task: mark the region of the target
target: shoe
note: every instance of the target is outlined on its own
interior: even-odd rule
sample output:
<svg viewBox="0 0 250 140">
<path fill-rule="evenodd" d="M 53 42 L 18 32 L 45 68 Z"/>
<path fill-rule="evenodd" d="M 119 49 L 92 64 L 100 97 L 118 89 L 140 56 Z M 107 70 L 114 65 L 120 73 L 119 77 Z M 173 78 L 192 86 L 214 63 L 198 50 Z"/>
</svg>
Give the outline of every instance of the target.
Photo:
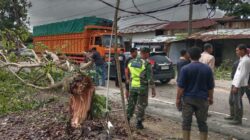
<svg viewBox="0 0 250 140">
<path fill-rule="evenodd" d="M 242 121 L 236 120 L 231 120 L 233 121 L 229 122 L 229 124 L 234 125 L 242 125 Z"/>
<path fill-rule="evenodd" d="M 233 116 L 229 116 L 227 117 L 223 118 L 226 120 L 233 120 L 235 118 Z"/>
<path fill-rule="evenodd" d="M 208 133 L 204 132 L 200 132 L 200 140 L 207 140 L 208 136 Z"/>
<path fill-rule="evenodd" d="M 192 132 L 184 130 L 182 131 L 183 135 L 183 140 L 190 140 L 190 133 Z"/>
<path fill-rule="evenodd" d="M 136 126 L 137 129 L 144 129 L 144 127 L 142 123 L 142 121 L 137 121 Z"/>
</svg>

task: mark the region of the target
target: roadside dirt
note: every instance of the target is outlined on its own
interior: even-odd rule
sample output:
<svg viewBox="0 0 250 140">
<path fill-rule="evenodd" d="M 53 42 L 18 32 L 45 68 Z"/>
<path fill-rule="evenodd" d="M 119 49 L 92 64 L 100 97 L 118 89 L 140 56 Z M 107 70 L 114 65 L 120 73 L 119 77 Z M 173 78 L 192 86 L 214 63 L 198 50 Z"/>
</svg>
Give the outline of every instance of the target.
<svg viewBox="0 0 250 140">
<path fill-rule="evenodd" d="M 90 120 L 85 121 L 81 129 L 73 129 L 68 126 L 68 108 L 67 97 L 58 96 L 58 97 L 51 101 L 46 105 L 36 110 L 24 111 L 24 112 L 9 114 L 9 115 L 0 117 L 0 140 L 4 139 L 19 140 L 90 140 L 97 139 L 101 140 L 112 139 L 119 140 L 123 139 L 127 139 L 127 135 L 122 115 L 121 106 L 116 103 L 111 103 L 112 110 L 109 114 L 109 119 L 114 126 L 109 137 L 107 133 L 106 122 L 106 118 Z M 182 138 L 181 129 L 181 124 L 162 117 L 157 116 L 147 115 L 144 124 L 146 129 L 140 130 L 136 130 L 134 126 L 135 122 L 133 119 L 131 123 L 134 138 L 138 140 L 152 140 L 156 139 L 173 140 L 177 140 Z M 210 132 L 209 135 L 209 139 L 214 140 L 225 140 L 229 139 L 228 137 L 215 133 Z M 197 128 L 193 128 L 192 133 L 192 140 L 199 139 Z"/>
</svg>

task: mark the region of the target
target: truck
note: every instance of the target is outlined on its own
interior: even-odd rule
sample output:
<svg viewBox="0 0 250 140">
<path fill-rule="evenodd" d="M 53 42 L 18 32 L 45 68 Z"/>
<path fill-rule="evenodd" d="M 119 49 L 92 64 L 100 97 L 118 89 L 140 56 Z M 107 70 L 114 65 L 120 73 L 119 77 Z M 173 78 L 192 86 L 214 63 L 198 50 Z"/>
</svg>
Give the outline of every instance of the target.
<svg viewBox="0 0 250 140">
<path fill-rule="evenodd" d="M 33 29 L 33 44 L 35 47 L 34 49 L 36 53 L 40 54 L 46 50 L 59 54 L 59 56 L 62 54 L 67 56 L 70 59 L 77 63 L 84 61 L 82 56 L 83 52 L 87 52 L 91 50 L 94 46 L 103 57 L 107 58 L 110 49 L 112 54 L 114 54 L 114 50 L 115 38 L 112 32 L 112 21 L 107 19 L 100 18 L 94 17 L 84 17 L 82 18 L 76 19 L 48 24 L 44 25 L 36 26 Z M 121 36 L 118 34 L 118 51 L 125 46 Z M 111 37 L 113 37 L 112 45 L 110 46 Z"/>
</svg>

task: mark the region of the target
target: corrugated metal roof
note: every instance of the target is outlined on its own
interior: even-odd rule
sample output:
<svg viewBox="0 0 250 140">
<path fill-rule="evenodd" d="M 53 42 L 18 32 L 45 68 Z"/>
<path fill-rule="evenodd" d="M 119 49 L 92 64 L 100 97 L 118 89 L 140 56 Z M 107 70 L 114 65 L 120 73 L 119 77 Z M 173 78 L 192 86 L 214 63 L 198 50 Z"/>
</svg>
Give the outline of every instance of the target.
<svg viewBox="0 0 250 140">
<path fill-rule="evenodd" d="M 211 31 L 200 33 L 193 34 L 192 36 L 188 37 L 188 39 L 193 39 L 205 41 L 213 40 L 224 39 L 250 39 L 250 28 L 246 28 L 248 29 L 220 29 L 212 31 Z"/>
<path fill-rule="evenodd" d="M 120 30 L 121 33 L 126 33 L 124 34 L 133 33 L 140 33 L 153 31 L 161 29 L 164 30 L 172 30 L 187 29 L 188 27 L 188 21 L 170 21 L 172 22 L 163 23 L 149 24 L 145 24 L 133 25 Z M 218 24 L 215 20 L 211 19 L 199 19 L 197 20 L 193 20 L 192 24 L 192 28 L 195 29 L 200 28 L 204 28 L 212 26 Z"/>
<path fill-rule="evenodd" d="M 154 31 L 158 29 L 162 29 L 167 23 L 158 23 L 154 24 L 145 24 L 133 25 L 126 28 L 120 30 L 119 32 L 122 33 L 140 33 Z"/>
<path fill-rule="evenodd" d="M 192 23 L 192 28 L 195 29 L 204 28 L 212 26 L 218 24 L 215 20 L 211 19 L 203 19 L 199 20 L 194 20 Z M 188 27 L 188 21 L 173 21 L 175 22 L 171 22 L 164 27 L 165 30 L 174 30 L 187 29 Z"/>
<path fill-rule="evenodd" d="M 157 36 L 153 38 L 143 39 L 136 41 L 136 43 L 155 43 L 170 42 L 175 41 L 177 38 L 173 36 Z"/>
</svg>

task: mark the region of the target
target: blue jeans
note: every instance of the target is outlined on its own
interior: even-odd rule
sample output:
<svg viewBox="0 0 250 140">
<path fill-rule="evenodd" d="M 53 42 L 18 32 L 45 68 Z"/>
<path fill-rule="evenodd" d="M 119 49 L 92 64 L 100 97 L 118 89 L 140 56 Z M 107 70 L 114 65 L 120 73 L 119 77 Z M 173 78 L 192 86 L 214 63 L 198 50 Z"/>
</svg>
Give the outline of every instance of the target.
<svg viewBox="0 0 250 140">
<path fill-rule="evenodd" d="M 103 65 L 99 65 L 97 66 L 96 64 L 96 72 L 95 81 L 97 86 L 102 85 L 100 86 L 105 86 L 105 81 L 106 69 L 104 63 Z"/>
</svg>

